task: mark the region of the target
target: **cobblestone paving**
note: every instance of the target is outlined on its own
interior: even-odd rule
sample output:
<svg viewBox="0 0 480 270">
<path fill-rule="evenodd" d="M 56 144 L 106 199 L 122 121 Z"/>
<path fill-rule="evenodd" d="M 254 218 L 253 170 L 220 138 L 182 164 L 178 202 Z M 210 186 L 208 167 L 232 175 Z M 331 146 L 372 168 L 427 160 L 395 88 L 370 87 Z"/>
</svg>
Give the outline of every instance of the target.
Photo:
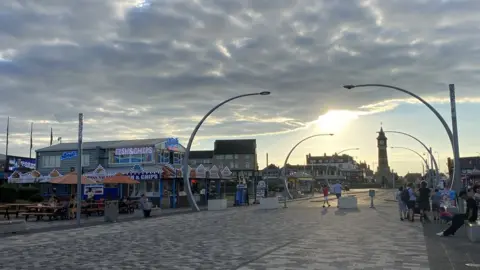
<svg viewBox="0 0 480 270">
<path fill-rule="evenodd" d="M 423 234 L 419 224 L 402 223 L 398 221 L 394 206 L 385 204 L 373 209 L 366 207 L 366 200 L 361 199 L 360 211 L 353 212 L 338 210 L 335 206 L 323 210 L 320 203 L 303 202 L 292 203 L 288 209 L 262 211 L 255 207 L 235 208 L 220 212 L 204 212 L 101 226 L 2 238 L 0 242 L 1 263 L 4 270 L 39 269 L 137 269 L 233 269 L 296 269 L 429 269 Z"/>
</svg>

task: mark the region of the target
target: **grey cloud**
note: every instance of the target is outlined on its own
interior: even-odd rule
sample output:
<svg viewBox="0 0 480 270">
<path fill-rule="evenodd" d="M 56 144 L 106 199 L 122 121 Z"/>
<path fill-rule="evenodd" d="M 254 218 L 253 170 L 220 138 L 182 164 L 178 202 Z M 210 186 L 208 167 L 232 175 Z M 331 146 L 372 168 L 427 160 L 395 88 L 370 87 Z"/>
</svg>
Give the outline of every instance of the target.
<svg viewBox="0 0 480 270">
<path fill-rule="evenodd" d="M 375 88 L 346 91 L 340 86 L 346 83 L 385 83 L 407 88 L 423 95 L 446 96 L 447 83 L 456 83 L 459 96 L 477 96 L 478 62 L 478 1 L 463 1 L 452 4 L 435 1 L 370 1 L 372 7 L 358 0 L 332 1 L 273 1 L 269 0 L 241 1 L 212 0 L 198 1 L 150 1 L 152 5 L 141 8 L 128 7 L 125 0 L 94 1 L 53 0 L 47 1 L 9 1 L 0 4 L 0 90 L 1 94 L 0 117 L 15 116 L 18 133 L 28 138 L 28 120 L 49 122 L 36 124 L 36 137 L 48 142 L 49 128 L 53 125 L 56 136 L 75 139 L 77 112 L 84 112 L 88 123 L 85 128 L 86 138 L 149 136 L 188 135 L 197 119 L 217 103 L 237 94 L 270 90 L 272 96 L 239 100 L 224 107 L 213 115 L 223 119 L 221 124 L 208 127 L 203 136 L 220 136 L 280 132 L 293 128 L 287 123 L 242 122 L 240 129 L 234 113 L 250 116 L 260 116 L 264 119 L 279 117 L 291 118 L 300 123 L 312 121 L 329 109 L 351 109 L 386 99 L 406 97 L 400 93 Z M 219 49 L 219 43 L 225 47 L 224 52 Z"/>
</svg>

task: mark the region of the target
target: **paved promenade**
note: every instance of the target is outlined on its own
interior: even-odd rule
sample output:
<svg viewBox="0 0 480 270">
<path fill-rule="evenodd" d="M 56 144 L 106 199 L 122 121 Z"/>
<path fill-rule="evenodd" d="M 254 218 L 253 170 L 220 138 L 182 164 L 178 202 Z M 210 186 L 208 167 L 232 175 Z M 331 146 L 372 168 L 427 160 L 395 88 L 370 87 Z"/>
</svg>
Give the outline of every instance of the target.
<svg viewBox="0 0 480 270">
<path fill-rule="evenodd" d="M 256 207 L 234 208 L 219 212 L 203 212 L 152 219 L 118 223 L 110 225 L 6 237 L 0 240 L 1 269 L 9 270 L 34 269 L 138 269 L 243 269 L 290 269 L 294 270 L 311 269 L 430 269 L 422 229 L 419 223 L 402 223 L 397 220 L 395 204 L 385 202 L 383 196 L 391 195 L 379 192 L 377 209 L 370 209 L 365 195 L 359 195 L 360 211 L 346 211 L 338 210 L 334 201 L 332 207 L 323 209 L 320 202 L 301 201 L 290 203 L 287 209 L 262 211 Z"/>
</svg>

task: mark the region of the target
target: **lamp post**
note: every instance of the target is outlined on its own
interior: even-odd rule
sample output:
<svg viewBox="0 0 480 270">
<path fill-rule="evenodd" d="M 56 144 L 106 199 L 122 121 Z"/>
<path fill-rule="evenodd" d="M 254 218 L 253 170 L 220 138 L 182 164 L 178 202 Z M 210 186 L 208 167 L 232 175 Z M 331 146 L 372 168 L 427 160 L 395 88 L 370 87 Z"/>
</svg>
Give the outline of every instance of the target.
<svg viewBox="0 0 480 270">
<path fill-rule="evenodd" d="M 292 196 L 288 188 L 287 178 L 286 171 L 287 170 L 286 166 L 289 158 L 293 151 L 303 142 L 307 140 L 315 137 L 324 136 L 332 136 L 335 134 L 316 134 L 307 137 L 298 142 L 296 145 L 294 145 L 288 154 L 284 162 L 283 170 L 284 186 L 284 208 L 288 207 L 287 206 L 287 195 L 288 193 L 288 197 L 292 198 Z"/>
<path fill-rule="evenodd" d="M 390 147 L 393 149 L 402 149 L 410 151 L 414 153 L 421 158 L 424 162 L 426 166 L 426 169 L 429 170 L 429 167 L 428 162 L 421 154 L 414 150 L 406 147 Z"/>
<path fill-rule="evenodd" d="M 337 156 L 338 155 L 345 152 L 350 151 L 356 150 L 360 150 L 360 148 L 347 148 L 349 149 L 345 149 L 341 151 L 337 152 Z"/>
<path fill-rule="evenodd" d="M 196 126 L 192 133 L 190 137 L 186 148 L 184 157 L 183 162 L 183 175 L 184 185 L 189 203 L 193 211 L 200 211 L 200 210 L 193 196 L 189 180 L 190 172 L 188 171 L 189 157 L 191 147 L 195 136 L 201 126 L 206 119 L 217 109 L 223 105 L 231 101 L 241 98 L 251 96 L 259 96 L 257 95 L 263 96 L 270 95 L 270 91 L 262 91 L 262 92 L 246 94 L 236 96 L 228 99 L 220 103 L 214 107 L 208 112 L 206 113 Z"/>
<path fill-rule="evenodd" d="M 456 145 L 458 145 L 458 138 L 455 137 L 447 123 L 437 110 L 421 97 L 407 90 L 394 86 L 382 84 L 364 84 L 360 85 L 344 85 L 343 88 L 350 89 L 362 87 L 379 87 L 388 88 L 402 92 L 411 96 L 415 98 L 428 107 L 435 115 L 439 119 L 443 126 L 450 140 L 454 158 L 454 175 L 452 178 L 452 186 L 454 182 L 458 193 L 462 187 L 461 180 L 461 171 L 460 164 L 459 160 L 460 160 L 458 148 Z M 453 85 L 450 85 L 450 92 L 452 92 Z M 452 103 L 452 97 L 451 100 Z"/>
<path fill-rule="evenodd" d="M 404 132 L 394 131 L 383 131 L 386 133 L 391 133 L 404 135 L 409 137 L 415 140 L 423 146 L 429 154 L 434 164 L 436 172 L 435 182 L 435 186 L 438 184 L 439 174 L 438 164 L 436 159 L 431 150 L 431 148 L 427 147 L 424 143 L 417 138 L 410 134 Z M 430 184 L 432 184 L 431 182 Z"/>
</svg>

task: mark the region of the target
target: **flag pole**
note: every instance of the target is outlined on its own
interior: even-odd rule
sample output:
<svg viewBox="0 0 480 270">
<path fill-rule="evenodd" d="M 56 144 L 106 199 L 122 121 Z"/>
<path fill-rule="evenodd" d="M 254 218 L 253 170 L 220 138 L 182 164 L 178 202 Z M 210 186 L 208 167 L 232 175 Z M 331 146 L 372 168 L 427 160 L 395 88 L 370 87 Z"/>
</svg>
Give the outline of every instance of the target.
<svg viewBox="0 0 480 270">
<path fill-rule="evenodd" d="M 33 157 L 32 156 L 33 140 L 33 122 L 31 122 L 30 138 L 30 149 L 29 158 Z"/>
<path fill-rule="evenodd" d="M 50 146 L 52 146 L 53 142 L 53 128 L 51 127 L 50 142 Z"/>
<path fill-rule="evenodd" d="M 6 138 L 6 148 L 5 155 L 8 156 L 9 140 L 9 125 L 10 121 L 8 120 L 11 118 L 7 117 L 7 123 Z"/>
</svg>

